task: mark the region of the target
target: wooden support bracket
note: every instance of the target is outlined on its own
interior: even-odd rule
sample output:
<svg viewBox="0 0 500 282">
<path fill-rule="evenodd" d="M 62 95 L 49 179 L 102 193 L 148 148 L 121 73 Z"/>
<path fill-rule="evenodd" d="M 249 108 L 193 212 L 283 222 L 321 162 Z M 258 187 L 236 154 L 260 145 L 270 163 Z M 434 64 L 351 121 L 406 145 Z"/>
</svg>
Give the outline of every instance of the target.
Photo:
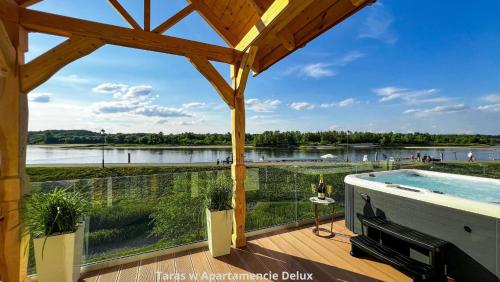
<svg viewBox="0 0 500 282">
<path fill-rule="evenodd" d="M 152 32 L 161 34 L 173 26 L 181 20 L 194 11 L 193 5 L 190 4 L 174 15 L 155 28 Z"/>
<path fill-rule="evenodd" d="M 135 29 L 142 30 L 142 28 L 119 2 L 118 0 L 108 0 L 108 1 L 122 17 L 131 27 Z"/>
<path fill-rule="evenodd" d="M 242 97 L 244 93 L 249 74 L 258 50 L 258 47 L 252 46 L 243 56 L 242 60 L 237 69 L 236 76 L 233 83 L 234 85 L 234 89 L 236 90 L 235 95 L 237 97 Z"/>
<path fill-rule="evenodd" d="M 55 73 L 68 64 L 91 53 L 104 45 L 104 41 L 94 38 L 90 38 L 74 35 L 62 43 L 36 58 L 27 64 L 21 66 L 21 87 L 23 93 L 27 93 L 49 79 Z"/>
<path fill-rule="evenodd" d="M 144 0 L 144 30 L 146 31 L 150 31 L 151 25 L 151 0 Z"/>
</svg>

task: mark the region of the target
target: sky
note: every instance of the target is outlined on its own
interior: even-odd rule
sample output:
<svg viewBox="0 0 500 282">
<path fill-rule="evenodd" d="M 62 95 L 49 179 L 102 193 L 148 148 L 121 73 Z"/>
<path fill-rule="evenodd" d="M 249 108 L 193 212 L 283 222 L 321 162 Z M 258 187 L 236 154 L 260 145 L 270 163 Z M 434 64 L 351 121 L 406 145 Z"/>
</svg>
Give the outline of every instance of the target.
<svg viewBox="0 0 500 282">
<path fill-rule="evenodd" d="M 427 0 L 415 1 L 381 0 L 367 7 L 328 31 L 256 77 L 250 77 L 245 94 L 247 132 L 257 133 L 269 130 L 287 130 L 310 131 L 341 130 L 383 132 L 416 132 L 500 135 L 500 0 L 458 1 L 447 0 L 439 1 Z M 174 133 L 185 132 L 208 133 L 225 133 L 230 131 L 230 111 L 204 77 L 183 57 L 115 46 L 107 45 L 67 66 L 29 94 L 30 130 L 69 129 L 105 130 L 112 133 L 153 132 Z M 68 1 L 46 0 L 30 8 L 127 27 L 127 25 L 105 0 L 82 0 Z M 227 46 L 198 14 L 193 13 L 165 33 L 169 35 Z M 152 27 L 186 6 L 186 0 L 152 0 Z M 66 39 L 61 37 L 30 33 L 30 49 L 26 56 L 28 62 Z M 122 1 L 138 22 L 142 22 L 142 1 Z M 214 63 L 216 68 L 229 80 L 229 65 Z"/>
</svg>

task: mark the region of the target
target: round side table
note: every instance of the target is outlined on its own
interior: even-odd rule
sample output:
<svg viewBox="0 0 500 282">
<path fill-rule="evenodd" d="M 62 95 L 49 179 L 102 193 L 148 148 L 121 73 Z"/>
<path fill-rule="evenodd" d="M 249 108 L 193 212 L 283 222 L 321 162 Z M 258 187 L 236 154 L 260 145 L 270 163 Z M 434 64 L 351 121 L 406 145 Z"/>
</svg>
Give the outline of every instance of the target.
<svg viewBox="0 0 500 282">
<path fill-rule="evenodd" d="M 331 238 L 335 236 L 335 234 L 333 231 L 333 227 L 335 208 L 336 201 L 333 198 L 325 197 L 325 199 L 320 199 L 317 197 L 310 197 L 309 200 L 313 203 L 314 207 L 315 219 L 315 228 L 313 228 L 312 232 L 317 236 L 325 238 Z M 327 206 L 332 206 L 331 221 L 331 225 L 329 230 L 322 228 L 319 227 L 318 205 Z M 327 232 L 327 235 L 321 235 L 320 232 L 321 231 Z"/>
</svg>

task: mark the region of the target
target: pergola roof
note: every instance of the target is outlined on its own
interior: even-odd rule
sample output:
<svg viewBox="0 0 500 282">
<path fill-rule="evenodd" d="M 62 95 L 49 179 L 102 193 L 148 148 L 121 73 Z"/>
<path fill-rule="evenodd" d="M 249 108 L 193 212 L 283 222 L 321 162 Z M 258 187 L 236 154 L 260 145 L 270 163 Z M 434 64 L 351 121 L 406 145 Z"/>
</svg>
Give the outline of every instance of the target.
<svg viewBox="0 0 500 282">
<path fill-rule="evenodd" d="M 238 50 L 245 50 L 252 45 L 258 46 L 259 50 L 252 67 L 255 73 L 260 73 L 318 36 L 365 6 L 374 2 L 374 0 L 301 0 L 297 1 L 289 0 L 193 0 L 189 1 L 195 8 L 226 42 L 230 46 Z"/>
<path fill-rule="evenodd" d="M 252 66 L 252 70 L 257 74 L 262 72 L 294 51 L 304 46 L 313 39 L 367 5 L 371 4 L 375 0 L 187 0 L 187 6 L 157 27 L 150 27 L 151 4 L 150 0 L 144 0 L 144 23 L 138 23 L 118 0 L 107 0 L 129 24 L 133 31 L 143 31 L 154 34 L 161 34 L 194 11 L 198 12 L 204 19 L 221 37 L 234 52 L 236 62 L 250 46 L 257 46 L 259 50 Z M 146 49 L 162 52 L 191 56 L 163 48 L 147 43 L 137 46 L 119 38 L 118 31 L 122 33 L 123 29 L 108 29 L 110 33 L 115 33 L 117 38 L 109 38 L 108 34 L 100 34 L 99 30 L 111 25 L 101 26 L 89 21 L 76 21 L 66 17 L 29 10 L 20 13 L 20 22 L 29 30 L 65 36 L 77 35 L 95 37 L 103 40 L 108 44 L 113 44 Z M 229 48 L 216 48 L 212 45 L 194 45 L 212 51 L 207 57 L 211 60 L 232 63 L 233 58 L 228 58 Z M 42 0 L 17 0 L 19 5 L 26 8 Z M 129 31 L 129 37 L 147 37 L 145 33 L 141 34 Z M 157 41 L 160 37 L 150 37 L 150 41 Z M 179 41 L 181 45 L 189 42 Z"/>
<path fill-rule="evenodd" d="M 252 67 L 255 73 L 260 73 L 324 32 L 365 6 L 374 2 L 373 0 L 274 0 L 193 0 L 190 1 L 195 8 L 226 42 L 230 46 L 240 51 L 245 50 L 252 45 L 258 46 L 259 50 Z"/>
</svg>

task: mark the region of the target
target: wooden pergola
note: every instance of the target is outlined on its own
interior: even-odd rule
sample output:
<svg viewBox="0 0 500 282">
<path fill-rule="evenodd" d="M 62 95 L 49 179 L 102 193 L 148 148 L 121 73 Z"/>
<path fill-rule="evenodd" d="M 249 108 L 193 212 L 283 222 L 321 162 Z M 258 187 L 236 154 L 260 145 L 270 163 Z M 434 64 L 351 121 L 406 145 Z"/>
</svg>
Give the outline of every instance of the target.
<svg viewBox="0 0 500 282">
<path fill-rule="evenodd" d="M 151 27 L 151 0 L 144 0 L 144 22 L 140 25 L 117 0 L 107 0 L 131 27 L 127 28 L 37 11 L 28 8 L 41 0 L 0 0 L 0 206 L 0 281 L 21 281 L 26 278 L 27 248 L 28 237 L 23 235 L 20 219 L 20 208 L 22 196 L 28 193 L 27 177 L 25 171 L 28 119 L 27 94 L 68 64 L 91 53 L 106 44 L 116 45 L 177 55 L 186 57 L 194 66 L 212 85 L 231 110 L 233 159 L 232 176 L 234 183 L 233 201 L 235 209 L 233 243 L 235 247 L 245 246 L 245 192 L 244 188 L 245 170 L 244 156 L 245 134 L 245 115 L 244 92 L 250 69 L 257 75 L 335 25 L 375 0 L 188 0 L 186 7 L 156 27 Z M 226 47 L 164 35 L 167 30 L 193 12 L 198 12 L 226 43 Z M 28 31 L 67 37 L 67 40 L 26 64 L 24 56 L 28 49 Z M 211 61 L 229 64 L 232 85 L 228 84 L 223 77 L 212 65 Z"/>
</svg>

